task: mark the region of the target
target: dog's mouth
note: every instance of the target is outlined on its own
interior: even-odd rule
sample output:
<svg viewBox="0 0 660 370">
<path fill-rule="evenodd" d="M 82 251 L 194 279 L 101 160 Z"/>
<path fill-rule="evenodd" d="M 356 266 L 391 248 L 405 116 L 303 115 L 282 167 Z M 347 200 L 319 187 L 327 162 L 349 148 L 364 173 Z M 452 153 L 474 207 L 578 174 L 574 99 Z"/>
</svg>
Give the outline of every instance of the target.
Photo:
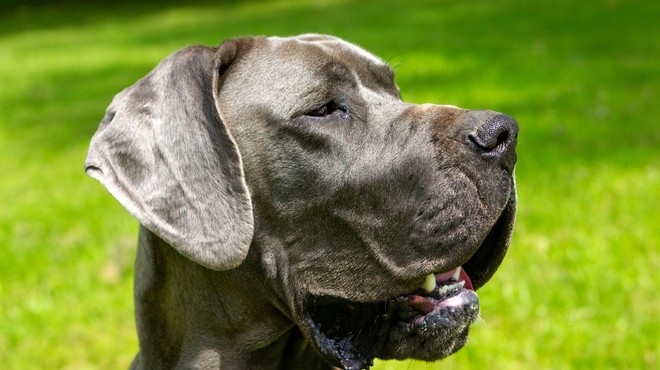
<svg viewBox="0 0 660 370">
<path fill-rule="evenodd" d="M 458 267 L 448 272 L 427 275 L 421 288 L 410 293 L 378 303 L 359 303 L 337 298 L 324 296 L 311 296 L 307 299 L 305 313 L 307 321 L 311 328 L 313 339 L 318 349 L 334 364 L 348 370 L 368 369 L 373 363 L 373 359 L 386 349 L 394 336 L 398 340 L 409 338 L 413 341 L 435 332 L 445 337 L 450 333 L 466 332 L 469 324 L 477 317 L 479 309 L 478 299 L 469 277 L 462 267 Z"/>
<path fill-rule="evenodd" d="M 462 264 L 447 271 L 433 273 L 423 277 L 418 275 L 419 288 L 399 296 L 386 298 L 382 301 L 365 303 L 330 296 L 308 295 L 303 301 L 302 311 L 304 324 L 314 346 L 330 363 L 348 370 L 369 369 L 375 357 L 386 359 L 402 359 L 411 358 L 433 361 L 449 356 L 464 346 L 467 341 L 469 327 L 479 316 L 479 300 L 475 292 L 489 280 L 498 268 L 508 248 L 516 207 L 515 195 L 513 195 L 477 250 Z"/>
</svg>

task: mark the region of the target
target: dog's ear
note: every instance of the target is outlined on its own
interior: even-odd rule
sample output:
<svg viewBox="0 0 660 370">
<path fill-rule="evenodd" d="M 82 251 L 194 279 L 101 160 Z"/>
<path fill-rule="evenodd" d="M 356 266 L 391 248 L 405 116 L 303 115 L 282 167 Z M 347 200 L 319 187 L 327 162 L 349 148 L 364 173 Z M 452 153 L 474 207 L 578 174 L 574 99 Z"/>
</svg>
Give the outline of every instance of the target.
<svg viewBox="0 0 660 370">
<path fill-rule="evenodd" d="M 233 40 L 219 48 L 189 47 L 166 58 L 147 76 L 115 96 L 91 142 L 85 168 L 87 174 L 101 182 L 116 199 L 146 227 L 178 250 L 181 254 L 206 267 L 218 270 L 230 269 L 239 265 L 246 257 L 253 235 L 253 217 L 250 196 L 246 185 L 240 153 L 218 110 L 214 92 L 220 73 L 224 73 L 235 58 L 237 45 Z"/>
</svg>

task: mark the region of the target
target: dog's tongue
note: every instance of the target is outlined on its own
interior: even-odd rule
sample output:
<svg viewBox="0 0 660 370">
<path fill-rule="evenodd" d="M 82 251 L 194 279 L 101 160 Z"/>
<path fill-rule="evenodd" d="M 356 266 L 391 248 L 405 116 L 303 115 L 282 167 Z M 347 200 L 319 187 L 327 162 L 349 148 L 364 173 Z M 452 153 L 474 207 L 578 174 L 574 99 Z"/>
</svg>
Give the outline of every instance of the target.
<svg viewBox="0 0 660 370">
<path fill-rule="evenodd" d="M 461 268 L 461 272 L 460 279 L 465 281 L 465 288 L 470 290 L 474 290 L 473 286 L 469 277 L 465 271 L 465 270 Z"/>
</svg>

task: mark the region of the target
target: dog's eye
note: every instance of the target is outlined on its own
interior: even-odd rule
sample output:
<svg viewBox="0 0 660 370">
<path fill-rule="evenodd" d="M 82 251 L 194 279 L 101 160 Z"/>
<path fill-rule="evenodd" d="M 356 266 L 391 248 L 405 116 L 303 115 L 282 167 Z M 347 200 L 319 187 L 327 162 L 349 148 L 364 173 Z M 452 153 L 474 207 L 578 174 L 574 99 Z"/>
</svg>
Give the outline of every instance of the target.
<svg viewBox="0 0 660 370">
<path fill-rule="evenodd" d="M 348 110 L 345 105 L 332 101 L 320 107 L 305 113 L 305 116 L 323 118 L 333 116 L 337 116 L 343 119 L 348 119 L 349 117 Z"/>
</svg>

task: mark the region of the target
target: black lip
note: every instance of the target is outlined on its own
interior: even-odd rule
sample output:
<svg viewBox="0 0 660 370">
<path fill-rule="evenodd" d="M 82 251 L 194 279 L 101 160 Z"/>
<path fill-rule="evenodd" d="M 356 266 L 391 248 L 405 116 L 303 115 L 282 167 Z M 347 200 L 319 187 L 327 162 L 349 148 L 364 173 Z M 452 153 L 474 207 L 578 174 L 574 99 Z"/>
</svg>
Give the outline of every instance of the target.
<svg viewBox="0 0 660 370">
<path fill-rule="evenodd" d="M 313 341 L 317 348 L 324 356 L 328 362 L 348 370 L 368 369 L 373 363 L 376 351 L 382 344 L 373 338 L 383 338 L 388 326 L 387 319 L 388 302 L 380 303 L 360 303 L 328 296 L 309 296 L 305 301 L 305 318 L 312 332 Z"/>
<path fill-rule="evenodd" d="M 374 359 L 385 343 L 391 330 L 396 330 L 405 335 L 413 335 L 425 330 L 450 329 L 455 326 L 452 322 L 464 322 L 456 317 L 464 312 L 444 303 L 461 296 L 464 304 L 475 318 L 478 311 L 478 299 L 475 293 L 468 289 L 461 289 L 442 297 L 424 297 L 428 299 L 436 299 L 437 307 L 430 312 L 420 313 L 407 301 L 412 297 L 420 297 L 425 294 L 421 289 L 408 295 L 400 296 L 381 303 L 360 303 L 328 296 L 309 296 L 306 300 L 305 318 L 311 329 L 314 343 L 329 363 L 347 370 L 369 369 Z"/>
<path fill-rule="evenodd" d="M 508 248 L 513 229 L 517 203 L 515 189 L 512 189 L 507 203 L 499 218 L 489 232 L 479 248 L 462 266 L 470 278 L 475 291 L 482 287 L 494 274 L 502 262 Z"/>
<path fill-rule="evenodd" d="M 475 317 L 479 310 L 479 303 L 478 298 L 475 292 L 469 289 L 462 289 L 450 295 L 436 301 L 435 306 L 430 312 L 424 313 L 416 312 L 412 306 L 407 302 L 406 297 L 400 297 L 394 300 L 398 306 L 395 311 L 398 317 L 394 322 L 398 329 L 405 334 L 413 334 L 440 329 L 444 330 L 453 329 L 461 320 L 457 317 L 466 313 Z M 463 307 L 463 309 L 457 309 L 457 306 Z"/>
</svg>

